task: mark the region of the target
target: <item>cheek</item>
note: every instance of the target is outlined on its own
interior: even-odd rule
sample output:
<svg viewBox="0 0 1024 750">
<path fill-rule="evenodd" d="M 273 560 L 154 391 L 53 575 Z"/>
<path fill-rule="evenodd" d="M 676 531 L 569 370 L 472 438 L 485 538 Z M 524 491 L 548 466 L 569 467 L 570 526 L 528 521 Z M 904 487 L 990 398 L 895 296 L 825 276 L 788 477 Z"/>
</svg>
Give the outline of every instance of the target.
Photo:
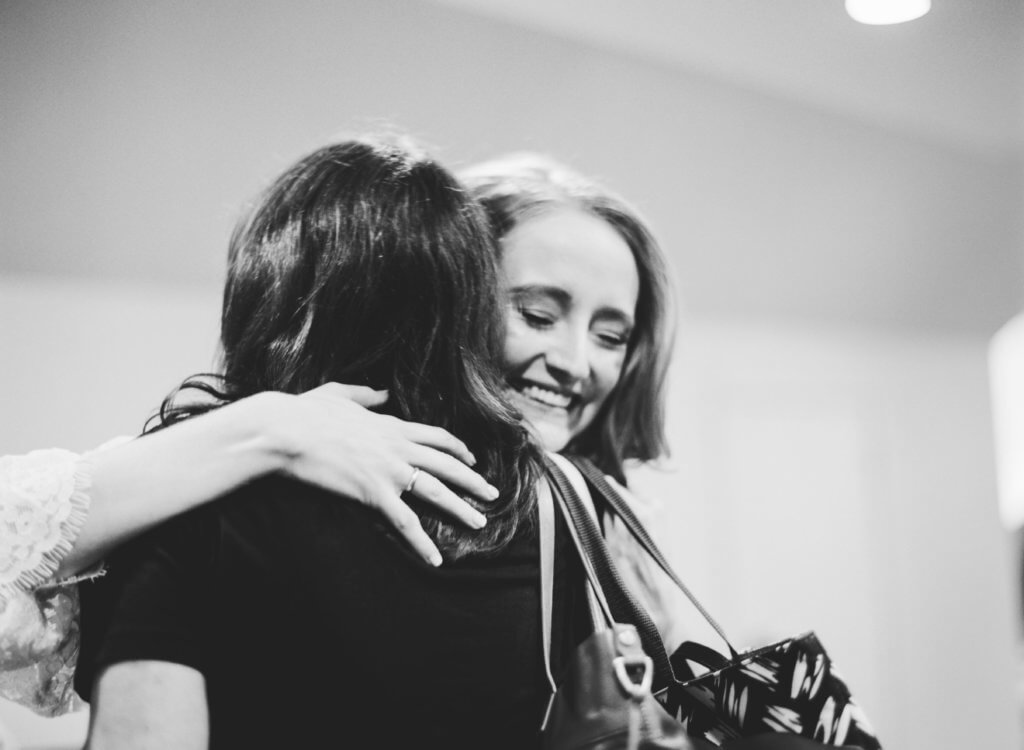
<svg viewBox="0 0 1024 750">
<path fill-rule="evenodd" d="M 521 322 L 512 320 L 507 323 L 503 350 L 503 369 L 507 375 L 525 367 L 529 362 L 536 347 L 531 330 Z"/>
<path fill-rule="evenodd" d="M 617 384 L 625 365 L 625 352 L 606 352 L 595 363 L 594 371 L 599 393 L 599 397 L 602 402 Z"/>
</svg>

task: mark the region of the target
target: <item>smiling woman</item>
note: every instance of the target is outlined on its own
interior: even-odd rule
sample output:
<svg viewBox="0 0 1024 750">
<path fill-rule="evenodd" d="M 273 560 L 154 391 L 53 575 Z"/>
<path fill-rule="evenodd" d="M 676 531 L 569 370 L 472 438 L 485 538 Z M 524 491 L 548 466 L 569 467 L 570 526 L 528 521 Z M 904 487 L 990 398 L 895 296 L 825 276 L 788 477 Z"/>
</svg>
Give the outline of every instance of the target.
<svg viewBox="0 0 1024 750">
<path fill-rule="evenodd" d="M 559 451 L 591 424 L 618 382 L 630 342 L 639 292 L 639 276 L 633 255 L 622 237 L 604 221 L 577 208 L 555 208 L 519 223 L 503 240 L 503 278 L 509 305 L 505 351 L 509 392 L 546 449 Z"/>
<path fill-rule="evenodd" d="M 518 153 L 491 160 L 463 171 L 460 176 L 487 210 L 500 243 L 503 279 L 510 309 L 505 356 L 509 390 L 546 449 L 586 455 L 611 477 L 624 482 L 624 461 L 650 461 L 668 454 L 664 430 L 665 378 L 672 351 L 674 321 L 666 262 L 660 247 L 636 210 L 613 192 L 550 159 L 533 153 Z"/>
<path fill-rule="evenodd" d="M 503 289 L 507 298 L 507 335 L 504 348 L 506 391 L 545 450 L 586 456 L 611 478 L 625 485 L 625 461 L 650 462 L 668 454 L 663 426 L 666 370 L 672 353 L 673 319 L 666 262 L 659 245 L 636 210 L 603 186 L 546 157 L 526 152 L 493 159 L 464 171 L 460 177 L 485 207 L 499 240 Z M 605 535 L 631 590 L 639 595 L 667 643 L 680 641 L 679 620 L 670 616 L 667 597 L 630 536 L 619 524 L 606 517 Z M 649 518 L 652 512 L 642 500 L 629 495 L 640 515 Z"/>
</svg>

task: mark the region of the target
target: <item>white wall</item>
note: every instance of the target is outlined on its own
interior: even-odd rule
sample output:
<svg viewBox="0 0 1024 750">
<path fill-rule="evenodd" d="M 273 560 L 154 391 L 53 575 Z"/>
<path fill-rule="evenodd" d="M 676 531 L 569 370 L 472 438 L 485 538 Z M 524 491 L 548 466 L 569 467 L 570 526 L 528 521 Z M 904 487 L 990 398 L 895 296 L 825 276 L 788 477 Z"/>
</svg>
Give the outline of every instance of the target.
<svg viewBox="0 0 1024 750">
<path fill-rule="evenodd" d="M 0 279 L 0 345 L 4 365 L 0 371 L 0 455 L 54 446 L 83 451 L 120 434 L 136 434 L 166 394 L 187 375 L 212 369 L 218 333 L 220 301 L 218 288 L 163 286 L 151 283 L 74 279 L 5 274 Z"/>
<path fill-rule="evenodd" d="M 1011 539 L 998 523 L 985 345 L 969 339 L 922 337 L 760 322 L 692 320 L 682 334 L 670 428 L 676 455 L 666 470 L 638 473 L 638 486 L 662 500 L 675 558 L 706 604 L 741 646 L 756 646 L 810 629 L 818 632 L 888 748 L 1021 747 L 1014 686 L 1019 581 Z"/>
</svg>

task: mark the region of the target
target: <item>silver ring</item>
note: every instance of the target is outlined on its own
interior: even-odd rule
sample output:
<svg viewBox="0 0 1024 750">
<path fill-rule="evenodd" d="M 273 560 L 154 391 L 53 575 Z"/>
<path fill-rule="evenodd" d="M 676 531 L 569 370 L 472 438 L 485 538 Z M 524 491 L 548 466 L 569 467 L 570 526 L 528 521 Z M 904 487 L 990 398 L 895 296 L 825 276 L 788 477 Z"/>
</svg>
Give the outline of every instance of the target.
<svg viewBox="0 0 1024 750">
<path fill-rule="evenodd" d="M 409 493 L 413 488 L 416 482 L 421 471 L 420 467 L 413 467 L 413 471 L 409 481 L 405 487 L 402 494 Z"/>
</svg>

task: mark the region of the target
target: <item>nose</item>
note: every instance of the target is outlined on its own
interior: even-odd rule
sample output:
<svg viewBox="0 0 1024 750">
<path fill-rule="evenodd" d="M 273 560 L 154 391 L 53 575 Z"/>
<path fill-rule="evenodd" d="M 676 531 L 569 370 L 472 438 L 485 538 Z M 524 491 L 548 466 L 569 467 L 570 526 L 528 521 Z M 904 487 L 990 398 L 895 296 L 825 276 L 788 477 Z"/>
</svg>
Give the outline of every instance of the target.
<svg viewBox="0 0 1024 750">
<path fill-rule="evenodd" d="M 590 370 L 587 349 L 587 337 L 585 332 L 581 333 L 567 331 L 555 339 L 546 354 L 545 361 L 549 370 L 555 378 L 564 384 L 580 381 L 586 378 Z"/>
</svg>

